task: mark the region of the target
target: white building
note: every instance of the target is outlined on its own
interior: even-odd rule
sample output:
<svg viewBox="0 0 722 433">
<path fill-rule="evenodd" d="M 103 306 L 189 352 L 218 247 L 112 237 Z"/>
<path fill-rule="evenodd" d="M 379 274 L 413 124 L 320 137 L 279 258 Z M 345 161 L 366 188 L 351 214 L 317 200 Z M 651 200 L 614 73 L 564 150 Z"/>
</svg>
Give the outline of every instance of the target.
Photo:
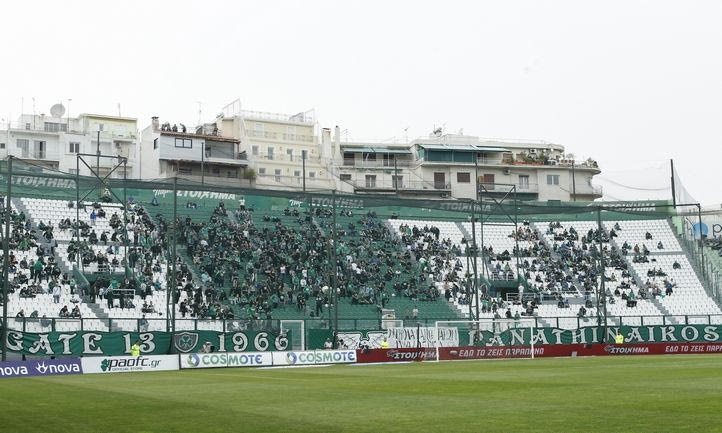
<svg viewBox="0 0 722 433">
<path fill-rule="evenodd" d="M 313 110 L 303 112 L 293 115 L 242 110 L 227 111 L 216 119 L 216 125 L 222 135 L 239 139 L 243 149 L 247 152 L 249 165 L 256 173 L 256 188 L 300 190 L 305 186 L 308 190 L 326 190 L 333 189 L 335 185 L 331 172 L 333 165 L 332 150 L 330 140 L 325 143 L 320 142 L 317 132 L 317 124 Z M 327 139 L 330 133 L 326 130 Z"/>
<path fill-rule="evenodd" d="M 575 161 L 565 155 L 563 146 L 541 141 L 507 140 L 489 140 L 471 136 L 437 133 L 425 138 L 417 139 L 408 144 L 354 143 L 348 142 L 340 143 L 337 160 L 338 174 L 343 190 L 360 194 L 397 194 L 409 197 L 442 198 L 474 198 L 477 175 L 480 192 L 487 196 L 503 196 L 512 190 L 518 199 L 546 201 L 588 201 L 602 197 L 601 189 L 592 185 L 592 177 L 601 172 L 593 160 Z"/>
<path fill-rule="evenodd" d="M 106 156 L 118 156 L 127 158 L 127 178 L 137 177 L 137 122 L 135 118 L 93 114 L 81 114 L 76 118 L 62 117 L 65 109 L 56 104 L 53 108 L 54 115 L 41 115 L 24 114 L 20 116 L 17 122 L 4 125 L 5 129 L 0 135 L 0 156 L 5 157 L 12 155 L 39 167 L 75 174 L 79 168 L 80 175 L 91 175 L 90 169 L 76 158 L 78 153 L 96 155 L 97 151 Z M 118 159 L 106 158 L 99 158 L 99 176 L 106 176 L 118 163 Z M 95 171 L 98 165 L 98 159 L 86 155 L 84 158 Z M 123 178 L 124 174 L 122 166 L 112 172 L 112 178 Z"/>
<path fill-rule="evenodd" d="M 203 184 L 239 187 L 253 187 L 253 178 L 246 170 L 248 163 L 245 152 L 240 150 L 240 140 L 222 135 L 215 125 L 207 125 L 196 128 L 193 132 L 183 130 L 184 126 L 166 124 L 161 126 L 157 117 L 153 117 L 151 124 L 143 130 L 140 148 L 141 162 L 139 170 L 141 179 L 156 179 L 177 177 Z"/>
</svg>

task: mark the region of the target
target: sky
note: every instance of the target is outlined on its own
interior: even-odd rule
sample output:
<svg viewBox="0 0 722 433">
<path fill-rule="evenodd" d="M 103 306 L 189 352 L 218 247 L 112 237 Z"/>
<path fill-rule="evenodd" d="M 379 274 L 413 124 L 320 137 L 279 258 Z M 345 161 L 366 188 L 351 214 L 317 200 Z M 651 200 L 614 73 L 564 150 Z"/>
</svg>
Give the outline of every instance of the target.
<svg viewBox="0 0 722 433">
<path fill-rule="evenodd" d="M 485 137 L 539 139 L 563 145 L 578 158 L 593 157 L 604 171 L 598 182 L 615 191 L 612 198 L 633 199 L 655 198 L 669 187 L 668 161 L 673 158 L 684 189 L 703 204 L 722 203 L 718 181 L 722 144 L 722 0 L 593 1 L 313 1 L 32 1 L 5 2 L 0 27 L 3 44 L 0 66 L 0 118 L 16 120 L 22 108 L 31 114 L 34 97 L 36 113 L 48 113 L 51 105 L 71 99 L 70 112 L 117 114 L 138 118 L 141 130 L 155 114 L 165 121 L 196 125 L 200 110 L 204 121 L 211 121 L 223 106 L 239 97 L 243 109 L 291 114 L 315 108 L 320 127 L 340 126 L 345 139 L 402 140 L 428 135 L 436 125 L 448 132 Z"/>
</svg>

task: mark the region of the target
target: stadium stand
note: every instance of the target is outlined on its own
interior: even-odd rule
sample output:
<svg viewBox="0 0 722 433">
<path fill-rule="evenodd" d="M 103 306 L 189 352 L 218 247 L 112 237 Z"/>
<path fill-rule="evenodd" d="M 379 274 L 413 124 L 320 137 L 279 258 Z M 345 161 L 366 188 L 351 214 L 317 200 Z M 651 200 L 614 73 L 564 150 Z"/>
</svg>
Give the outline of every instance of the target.
<svg viewBox="0 0 722 433">
<path fill-rule="evenodd" d="M 242 201 L 198 205 L 190 199 L 178 207 L 176 277 L 170 274 L 174 211 L 170 200 L 140 203 L 132 200 L 124 223 L 122 205 L 101 200 L 84 202 L 78 210 L 72 200 L 35 196 L 13 198 L 11 253 L 12 270 L 9 312 L 14 316 L 22 311 L 14 326 L 30 330 L 70 330 L 82 328 L 88 330 L 165 330 L 169 316 L 167 290 L 170 279 L 178 329 L 215 329 L 242 328 L 279 320 L 307 320 L 326 327 L 330 320 L 331 288 L 335 283 L 339 296 L 337 313 L 345 328 L 378 326 L 381 320 L 438 320 L 468 317 L 478 308 L 470 280 L 474 273 L 472 239 L 481 247 L 478 260 L 480 318 L 537 317 L 539 326 L 577 327 L 595 323 L 597 314 L 595 292 L 602 279 L 599 269 L 600 247 L 603 255 L 608 318 L 611 324 L 703 323 L 722 320 L 722 310 L 705 288 L 692 259 L 667 219 L 606 219 L 600 232 L 596 221 L 531 218 L 516 225 L 503 221 L 472 225 L 469 218 L 377 216 L 374 210 L 339 209 L 335 217 L 329 206 L 293 207 L 286 198 L 282 205 L 256 210 Z M 42 277 L 36 278 L 35 265 L 40 260 Z M 87 287 L 77 280 L 88 278 Z M 127 252 L 124 235 L 128 233 Z"/>
</svg>

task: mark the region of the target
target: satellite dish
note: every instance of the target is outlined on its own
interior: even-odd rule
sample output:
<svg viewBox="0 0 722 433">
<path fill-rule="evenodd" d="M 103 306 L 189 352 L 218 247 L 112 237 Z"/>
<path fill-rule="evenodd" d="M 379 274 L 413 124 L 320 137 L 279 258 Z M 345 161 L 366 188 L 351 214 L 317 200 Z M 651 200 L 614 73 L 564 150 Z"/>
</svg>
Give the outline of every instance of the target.
<svg viewBox="0 0 722 433">
<path fill-rule="evenodd" d="M 50 110 L 51 115 L 56 118 L 61 118 L 65 113 L 65 108 L 62 104 L 58 103 L 53 105 Z"/>
</svg>

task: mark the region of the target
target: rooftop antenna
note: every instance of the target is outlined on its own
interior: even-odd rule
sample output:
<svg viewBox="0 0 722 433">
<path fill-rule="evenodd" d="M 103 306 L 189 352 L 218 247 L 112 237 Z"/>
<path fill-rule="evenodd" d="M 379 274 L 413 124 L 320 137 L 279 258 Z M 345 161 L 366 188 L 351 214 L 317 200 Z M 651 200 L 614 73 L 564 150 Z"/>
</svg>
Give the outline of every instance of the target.
<svg viewBox="0 0 722 433">
<path fill-rule="evenodd" d="M 117 103 L 118 113 L 118 117 L 122 117 L 121 114 L 121 104 L 119 103 Z"/>
<path fill-rule="evenodd" d="M 35 103 L 35 97 L 32 97 L 33 105 L 32 103 L 33 109 L 33 129 L 35 129 L 35 118 L 36 114 Z"/>
<path fill-rule="evenodd" d="M 405 138 L 405 143 L 408 143 L 408 132 L 409 126 L 408 126 L 404 128 Z"/>
<path fill-rule="evenodd" d="M 70 119 L 70 106 L 72 99 L 73 98 L 68 98 L 67 101 L 68 101 L 67 118 L 67 130 L 70 131 L 69 121 Z"/>
<path fill-rule="evenodd" d="M 196 102 L 198 105 L 198 125 L 202 125 L 202 101 L 196 101 Z"/>
</svg>

